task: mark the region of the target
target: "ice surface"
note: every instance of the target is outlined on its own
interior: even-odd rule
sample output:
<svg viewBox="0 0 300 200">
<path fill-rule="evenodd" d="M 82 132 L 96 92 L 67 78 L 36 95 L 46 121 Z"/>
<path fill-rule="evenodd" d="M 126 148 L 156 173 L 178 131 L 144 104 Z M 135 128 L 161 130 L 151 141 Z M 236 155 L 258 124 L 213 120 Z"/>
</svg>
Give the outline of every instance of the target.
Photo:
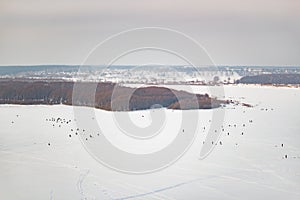
<svg viewBox="0 0 300 200">
<path fill-rule="evenodd" d="M 225 108 L 225 117 L 221 137 L 212 153 L 203 160 L 199 160 L 200 151 L 206 136 L 209 125 L 211 117 L 211 110 L 205 110 L 193 111 L 200 113 L 199 130 L 196 139 L 191 147 L 182 158 L 168 168 L 151 174 L 137 175 L 124 174 L 110 169 L 100 164 L 85 150 L 78 134 L 89 133 L 97 134 L 97 130 L 92 130 L 88 127 L 78 127 L 74 119 L 72 107 L 60 105 L 54 106 L 34 106 L 0 105 L 0 199 L 11 200 L 18 199 L 49 199 L 53 200 L 82 199 L 193 199 L 300 199 L 300 108 L 299 104 L 300 96 L 300 90 L 295 88 L 284 88 L 249 86 L 225 86 L 225 99 L 230 99 L 252 104 L 253 108 L 245 107 L 238 105 L 232 105 Z M 113 124 L 111 112 L 96 110 L 96 120 L 101 124 L 105 120 L 108 131 L 104 133 L 114 143 L 129 152 L 143 148 L 143 151 L 155 151 L 172 140 L 172 133 L 176 133 L 177 125 L 180 121 L 180 112 L 188 112 L 167 110 L 168 119 L 175 125 L 166 126 L 165 134 L 169 135 L 153 137 L 151 142 L 138 143 L 123 136 Z M 130 114 L 130 118 L 141 126 L 146 126 L 152 121 L 149 117 L 149 111 L 138 111 Z M 205 86 L 192 86 L 193 90 L 198 92 L 209 91 Z"/>
</svg>

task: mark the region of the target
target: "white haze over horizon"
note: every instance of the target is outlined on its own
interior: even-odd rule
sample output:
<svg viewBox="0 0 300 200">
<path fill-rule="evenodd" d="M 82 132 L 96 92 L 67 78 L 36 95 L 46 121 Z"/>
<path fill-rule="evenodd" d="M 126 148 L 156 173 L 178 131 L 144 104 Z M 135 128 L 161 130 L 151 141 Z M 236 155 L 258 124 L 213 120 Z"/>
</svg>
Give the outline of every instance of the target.
<svg viewBox="0 0 300 200">
<path fill-rule="evenodd" d="M 300 33 L 300 0 L 246 0 L 242 1 L 236 0 L 219 1 L 215 0 L 189 0 L 185 1 L 171 0 L 156 0 L 152 1 L 140 0 L 107 1 L 79 0 L 74 1 L 68 0 L 39 1 L 35 0 L 20 1 L 14 0 L 0 0 L 0 65 L 60 64 L 80 64 L 93 47 L 113 34 L 126 30 L 139 27 L 164 27 L 180 31 L 192 37 L 205 47 L 217 65 L 300 65 Z M 126 58 L 122 64 L 139 64 L 144 60 Z M 166 63 L 167 58 L 159 58 L 152 62 Z"/>
</svg>

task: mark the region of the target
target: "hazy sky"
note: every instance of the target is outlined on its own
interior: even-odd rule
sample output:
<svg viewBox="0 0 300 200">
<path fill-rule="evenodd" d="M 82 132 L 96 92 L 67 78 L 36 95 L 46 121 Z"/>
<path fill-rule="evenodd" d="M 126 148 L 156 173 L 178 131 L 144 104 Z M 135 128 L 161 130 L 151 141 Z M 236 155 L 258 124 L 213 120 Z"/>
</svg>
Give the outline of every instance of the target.
<svg viewBox="0 0 300 200">
<path fill-rule="evenodd" d="M 27 64 L 80 64 L 91 49 L 97 44 L 111 35 L 128 29 L 148 26 L 165 27 L 181 31 L 194 38 L 206 48 L 216 63 L 222 65 L 300 65 L 300 0 L 294 0 L 183 0 L 65 0 L 0 0 L 0 65 Z"/>
</svg>

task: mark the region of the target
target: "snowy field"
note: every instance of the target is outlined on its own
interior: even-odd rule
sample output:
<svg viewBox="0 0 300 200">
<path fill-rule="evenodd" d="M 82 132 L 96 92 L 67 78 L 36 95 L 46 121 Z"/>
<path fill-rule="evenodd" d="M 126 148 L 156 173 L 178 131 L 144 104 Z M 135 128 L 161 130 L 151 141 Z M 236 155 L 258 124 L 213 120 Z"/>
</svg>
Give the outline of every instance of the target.
<svg viewBox="0 0 300 200">
<path fill-rule="evenodd" d="M 154 173 L 139 175 L 135 175 L 118 172 L 104 166 L 98 162 L 87 152 L 82 143 L 83 135 L 90 140 L 96 139 L 99 132 L 83 125 L 79 126 L 74 118 L 72 107 L 60 105 L 52 106 L 34 106 L 0 105 L 0 200 L 39 199 L 61 200 L 92 199 L 151 199 L 170 200 L 203 199 L 207 200 L 234 199 L 280 199 L 296 200 L 300 199 L 300 89 L 251 86 L 225 86 L 225 98 L 252 104 L 252 108 L 239 105 L 231 105 L 221 109 L 225 109 L 225 118 L 221 129 L 221 136 L 211 154 L 203 160 L 199 159 L 201 149 L 210 125 L 212 110 L 205 110 L 191 111 L 200 113 L 199 128 L 196 138 L 190 149 L 175 163 L 167 168 Z M 146 141 L 140 145 L 124 137 L 120 140 L 118 129 L 113 123 L 111 112 L 96 110 L 94 119 L 91 115 L 90 120 L 97 120 L 99 124 L 106 124 L 107 131 L 101 132 L 112 142 L 129 152 L 141 148 L 148 152 L 155 151 L 167 144 L 159 143 L 159 136 L 155 136 L 152 143 Z M 167 136 L 161 141 L 171 140 L 181 116 L 181 112 L 192 112 L 165 110 L 168 120 L 163 131 Z M 148 111 L 137 111 L 130 113 L 130 117 L 133 121 L 141 126 L 146 126 L 152 122 Z M 195 92 L 204 92 L 208 89 L 203 86 L 191 86 Z"/>
</svg>

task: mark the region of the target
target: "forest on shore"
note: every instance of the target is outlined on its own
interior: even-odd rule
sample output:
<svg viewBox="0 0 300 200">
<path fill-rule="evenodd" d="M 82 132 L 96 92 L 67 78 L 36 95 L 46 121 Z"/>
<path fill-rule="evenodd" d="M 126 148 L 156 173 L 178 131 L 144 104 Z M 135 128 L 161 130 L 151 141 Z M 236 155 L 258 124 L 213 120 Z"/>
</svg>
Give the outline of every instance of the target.
<svg viewBox="0 0 300 200">
<path fill-rule="evenodd" d="M 207 94 L 193 94 L 188 92 L 175 90 L 163 87 L 154 86 L 139 88 L 133 88 L 117 85 L 114 83 L 107 83 L 77 82 L 53 80 L 30 80 L 8 79 L 2 79 L 0 82 L 0 104 L 10 104 L 33 105 L 40 104 L 45 105 L 66 104 L 64 105 L 85 106 L 92 107 L 112 111 L 126 111 L 150 109 L 155 107 L 162 107 L 172 109 L 180 109 L 184 110 L 193 109 L 208 109 L 220 107 L 221 105 L 231 103 L 228 101 L 220 100 L 211 97 Z M 75 84 L 76 82 L 76 96 L 73 95 Z M 94 91 L 90 90 L 94 87 Z"/>
</svg>

